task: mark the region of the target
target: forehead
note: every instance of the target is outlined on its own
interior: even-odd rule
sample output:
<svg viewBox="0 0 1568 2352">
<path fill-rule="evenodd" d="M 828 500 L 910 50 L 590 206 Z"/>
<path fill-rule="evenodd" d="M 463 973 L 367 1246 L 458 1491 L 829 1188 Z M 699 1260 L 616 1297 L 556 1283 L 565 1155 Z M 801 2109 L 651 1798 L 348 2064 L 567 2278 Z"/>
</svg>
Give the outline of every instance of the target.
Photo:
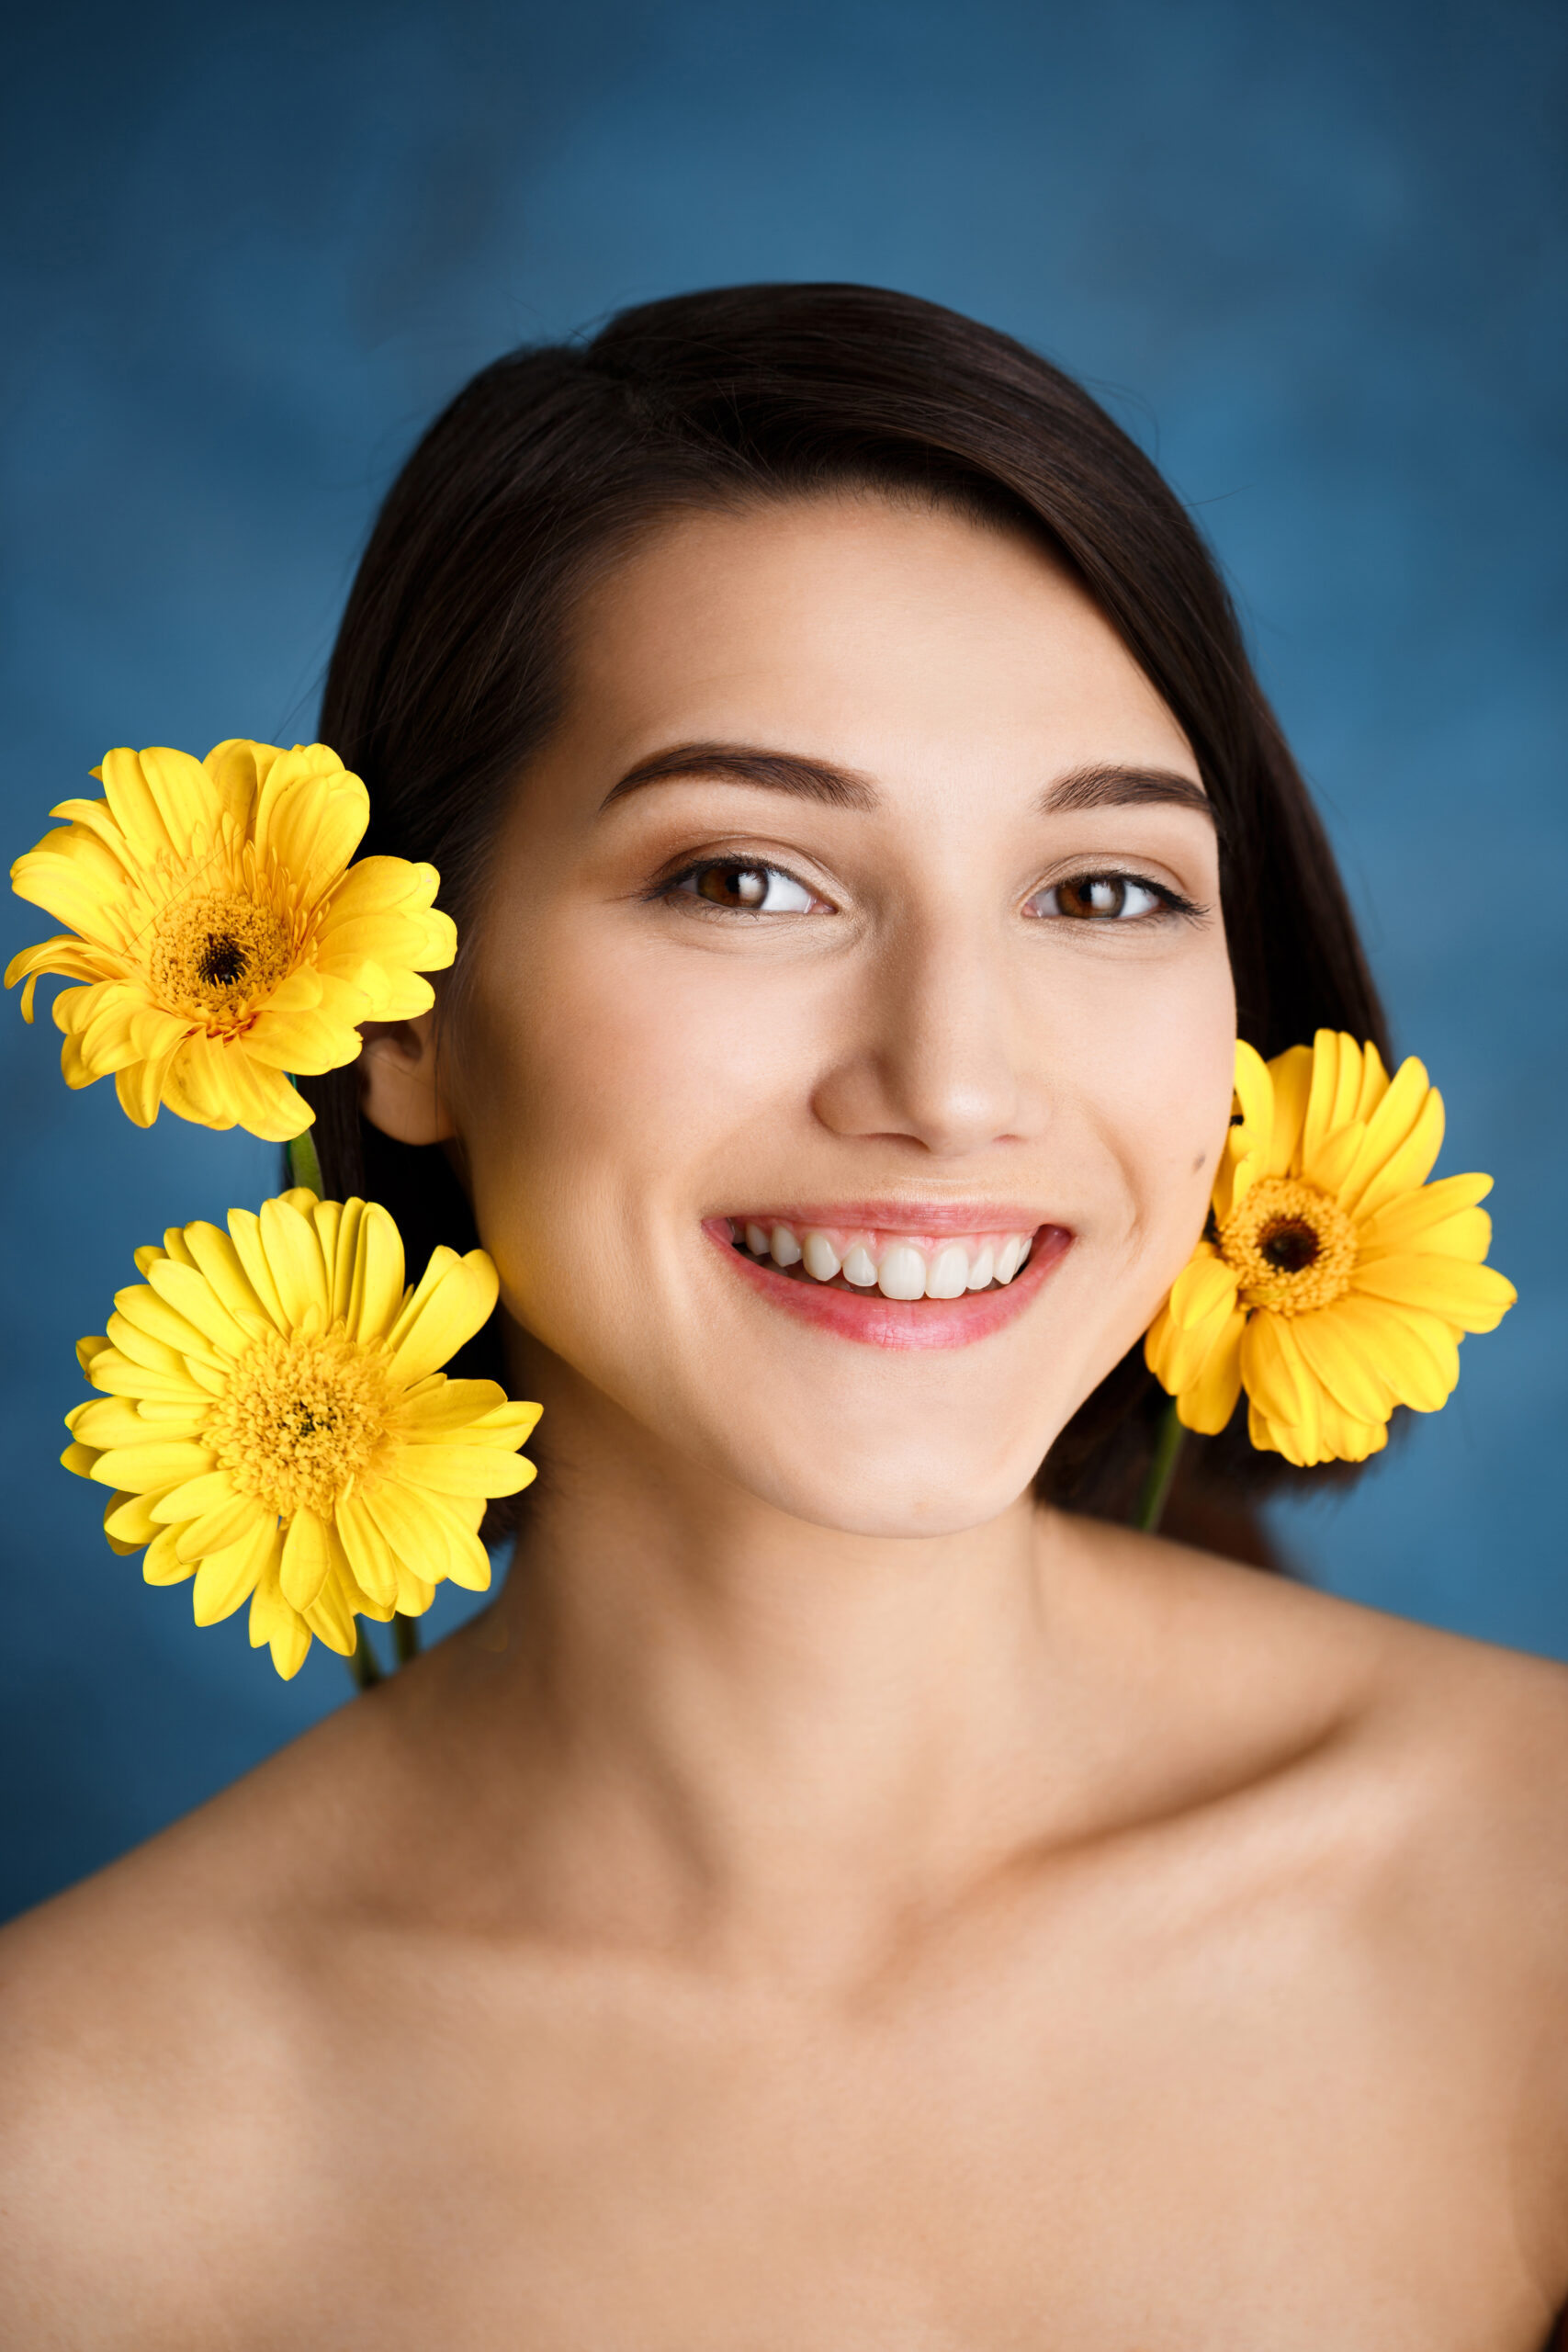
<svg viewBox="0 0 1568 2352">
<path fill-rule="evenodd" d="M 987 752 L 1055 767 L 1108 757 L 1198 773 L 1181 729 L 1079 582 L 1034 539 L 944 509 L 868 495 L 834 494 L 681 516 L 655 526 L 581 602 L 569 665 L 568 730 L 586 726 L 606 756 L 630 763 L 659 741 L 705 738 L 786 743 L 883 775 L 954 756 L 967 766 Z"/>
</svg>

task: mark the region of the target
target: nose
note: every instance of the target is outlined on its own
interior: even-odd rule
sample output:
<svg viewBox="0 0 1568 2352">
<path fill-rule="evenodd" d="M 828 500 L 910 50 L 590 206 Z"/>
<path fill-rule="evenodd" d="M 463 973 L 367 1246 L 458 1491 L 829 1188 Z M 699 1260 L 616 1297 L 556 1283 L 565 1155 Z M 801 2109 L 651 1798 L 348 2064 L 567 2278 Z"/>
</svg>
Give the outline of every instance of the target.
<svg viewBox="0 0 1568 2352">
<path fill-rule="evenodd" d="M 814 1114 L 833 1133 L 846 1136 L 897 1140 L 938 1159 L 957 1159 L 1037 1131 L 1043 1108 L 1028 1057 L 1025 1023 L 1010 986 L 1004 946 L 981 925 L 955 918 L 905 927 L 866 961 L 843 999 L 844 1017 L 834 1057 L 813 1091 Z"/>
</svg>

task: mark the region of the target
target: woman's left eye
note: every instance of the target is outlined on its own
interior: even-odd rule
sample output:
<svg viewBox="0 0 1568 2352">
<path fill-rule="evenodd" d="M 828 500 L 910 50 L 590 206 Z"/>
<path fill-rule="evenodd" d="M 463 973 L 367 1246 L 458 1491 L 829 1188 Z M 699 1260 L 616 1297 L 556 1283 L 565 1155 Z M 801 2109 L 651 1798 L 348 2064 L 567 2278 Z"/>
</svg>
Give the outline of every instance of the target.
<svg viewBox="0 0 1568 2352">
<path fill-rule="evenodd" d="M 1037 892 L 1027 903 L 1025 911 L 1036 916 L 1100 921 L 1134 921 L 1171 911 L 1174 896 L 1131 875 L 1112 872 L 1073 876 Z"/>
<path fill-rule="evenodd" d="M 668 885 L 668 894 L 694 897 L 717 907 L 750 913 L 806 912 L 818 903 L 813 893 L 794 876 L 779 867 L 759 863 L 715 861 L 691 867 Z"/>
</svg>

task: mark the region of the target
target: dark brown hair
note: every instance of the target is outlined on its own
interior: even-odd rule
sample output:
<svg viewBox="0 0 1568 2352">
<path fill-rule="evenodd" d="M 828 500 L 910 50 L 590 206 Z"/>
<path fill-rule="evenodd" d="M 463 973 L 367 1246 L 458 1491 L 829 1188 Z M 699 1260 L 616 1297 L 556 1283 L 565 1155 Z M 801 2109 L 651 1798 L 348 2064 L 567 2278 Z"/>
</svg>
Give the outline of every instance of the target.
<svg viewBox="0 0 1568 2352">
<path fill-rule="evenodd" d="M 360 564 L 329 670 L 320 734 L 368 785 L 374 815 L 367 847 L 433 862 L 460 930 L 479 912 L 486 855 L 508 795 L 559 715 L 567 633 L 582 588 L 662 514 L 851 487 L 919 496 L 1032 531 L 1075 571 L 1187 734 L 1214 807 L 1221 842 L 1223 905 L 1243 1035 L 1267 1057 L 1329 1025 L 1387 1046 L 1383 1023 L 1332 854 L 1297 769 L 1253 675 L 1229 596 L 1193 523 L 1148 459 L 1077 384 L 1011 338 L 929 302 L 872 287 L 792 284 L 737 288 L 678 297 L 623 311 L 590 341 L 517 351 L 483 369 L 429 428 L 392 486 Z M 472 1219 L 443 1153 L 397 1147 L 360 1120 L 354 1069 L 307 1083 L 328 1193 L 369 1191 L 399 1217 L 413 1268 L 438 1239 L 469 1247 Z M 1135 1349 L 1083 1405 L 1042 1469 L 1042 1491 L 1072 1507 L 1122 1516 L 1136 1491 L 1164 1400 Z M 1293 1476 L 1277 1457 L 1252 1454 L 1241 1416 L 1223 1436 L 1197 1448 L 1197 1483 L 1219 1499 Z M 464 1370 L 501 1372 L 495 1332 L 481 1334 Z"/>
</svg>

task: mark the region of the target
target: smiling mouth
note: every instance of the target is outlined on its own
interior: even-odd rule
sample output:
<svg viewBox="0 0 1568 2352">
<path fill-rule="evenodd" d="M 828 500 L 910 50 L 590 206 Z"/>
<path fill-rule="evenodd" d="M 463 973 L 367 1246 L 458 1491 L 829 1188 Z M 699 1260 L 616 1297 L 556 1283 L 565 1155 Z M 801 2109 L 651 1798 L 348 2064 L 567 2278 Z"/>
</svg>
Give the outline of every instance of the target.
<svg viewBox="0 0 1568 2352">
<path fill-rule="evenodd" d="M 945 1301 L 1007 1289 L 1027 1262 L 1040 1227 L 931 1236 L 864 1227 L 847 1227 L 761 1216 L 733 1216 L 728 1219 L 731 1246 L 742 1254 L 811 1287 L 840 1292 L 878 1293 L 885 1298 L 904 1303 L 926 1299 Z"/>
</svg>

